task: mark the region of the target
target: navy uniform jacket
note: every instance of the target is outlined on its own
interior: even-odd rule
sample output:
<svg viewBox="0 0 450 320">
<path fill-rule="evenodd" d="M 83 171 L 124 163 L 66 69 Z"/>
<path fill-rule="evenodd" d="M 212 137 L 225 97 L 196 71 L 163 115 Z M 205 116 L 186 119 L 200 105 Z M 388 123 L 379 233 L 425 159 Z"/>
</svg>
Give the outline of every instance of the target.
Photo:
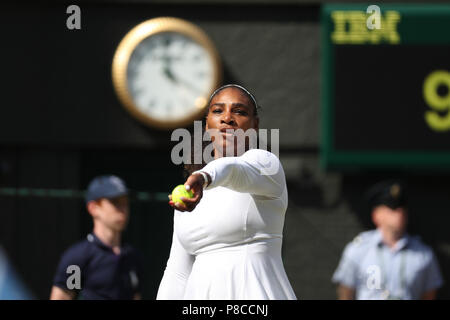
<svg viewBox="0 0 450 320">
<path fill-rule="evenodd" d="M 141 292 L 142 258 L 137 250 L 128 245 L 122 245 L 120 254 L 116 255 L 111 248 L 103 243 L 93 234 L 88 234 L 87 239 L 72 246 L 63 255 L 57 269 L 53 284 L 65 290 L 73 291 L 79 294 L 78 298 L 92 300 L 103 299 L 126 300 L 133 299 L 134 295 Z M 81 274 L 81 286 L 80 290 L 73 288 L 75 271 L 68 266 L 78 266 Z M 68 289 L 68 278 L 71 286 Z"/>
</svg>

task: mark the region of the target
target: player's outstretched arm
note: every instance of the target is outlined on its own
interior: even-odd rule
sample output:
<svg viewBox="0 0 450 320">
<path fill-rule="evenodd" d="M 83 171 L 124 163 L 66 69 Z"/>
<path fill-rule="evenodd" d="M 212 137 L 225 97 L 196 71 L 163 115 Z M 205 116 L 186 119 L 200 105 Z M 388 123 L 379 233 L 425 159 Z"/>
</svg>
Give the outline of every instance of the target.
<svg viewBox="0 0 450 320">
<path fill-rule="evenodd" d="M 268 151 L 257 149 L 251 149 L 239 157 L 226 157 L 213 160 L 200 171 L 208 173 L 212 180 L 208 189 L 220 186 L 225 187 L 240 192 L 249 193 L 253 195 L 269 197 L 270 198 L 278 198 L 282 195 L 286 188 L 285 177 L 281 163 L 276 155 Z"/>
<path fill-rule="evenodd" d="M 193 194 L 193 198 L 187 198 L 183 197 L 179 198 L 184 202 L 179 204 L 179 202 L 175 203 L 172 201 L 171 195 L 169 195 L 169 200 L 170 198 L 169 205 L 175 209 L 179 211 L 190 211 L 194 210 L 197 205 L 200 201 L 203 195 L 203 188 L 205 181 L 203 175 L 199 174 L 191 174 L 188 178 L 184 184 L 187 188 L 187 190 L 192 190 Z M 208 184 L 211 180 L 208 174 L 207 175 L 209 181 L 207 182 Z"/>
</svg>

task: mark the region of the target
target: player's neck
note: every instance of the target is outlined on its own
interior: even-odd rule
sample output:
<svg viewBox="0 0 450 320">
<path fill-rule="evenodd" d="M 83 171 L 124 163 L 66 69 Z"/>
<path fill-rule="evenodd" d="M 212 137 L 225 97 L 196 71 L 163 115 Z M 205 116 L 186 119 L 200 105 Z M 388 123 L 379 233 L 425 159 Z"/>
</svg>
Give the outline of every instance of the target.
<svg viewBox="0 0 450 320">
<path fill-rule="evenodd" d="M 95 224 L 93 232 L 103 243 L 111 247 L 116 254 L 120 253 L 121 236 L 121 232 L 108 228 L 99 224 Z"/>
<path fill-rule="evenodd" d="M 236 157 L 240 156 L 248 150 L 248 148 L 242 151 L 236 149 L 233 151 L 229 149 L 222 150 L 219 148 L 215 148 L 214 151 L 214 159 L 218 159 L 224 157 Z"/>
</svg>

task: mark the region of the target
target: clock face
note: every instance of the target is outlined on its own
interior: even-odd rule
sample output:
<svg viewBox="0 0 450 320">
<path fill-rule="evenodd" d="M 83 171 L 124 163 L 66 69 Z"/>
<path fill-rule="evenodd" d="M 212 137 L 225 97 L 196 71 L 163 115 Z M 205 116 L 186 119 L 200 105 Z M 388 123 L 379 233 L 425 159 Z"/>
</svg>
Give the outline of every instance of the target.
<svg viewBox="0 0 450 320">
<path fill-rule="evenodd" d="M 146 38 L 136 47 L 130 58 L 127 69 L 128 89 L 139 111 L 155 119 L 162 121 L 177 121 L 191 116 L 204 108 L 214 83 L 214 61 L 205 48 L 192 39 L 182 34 L 171 32 L 161 32 Z"/>
<path fill-rule="evenodd" d="M 199 119 L 204 112 L 210 95 L 220 84 L 221 76 L 221 65 L 219 56 L 214 46 L 205 33 L 196 26 L 182 19 L 167 17 L 149 19 L 135 27 L 123 38 L 116 51 L 112 67 L 112 76 L 115 89 L 121 102 L 132 115 L 139 120 L 151 126 L 159 128 L 174 128 L 191 124 L 195 119 Z"/>
</svg>

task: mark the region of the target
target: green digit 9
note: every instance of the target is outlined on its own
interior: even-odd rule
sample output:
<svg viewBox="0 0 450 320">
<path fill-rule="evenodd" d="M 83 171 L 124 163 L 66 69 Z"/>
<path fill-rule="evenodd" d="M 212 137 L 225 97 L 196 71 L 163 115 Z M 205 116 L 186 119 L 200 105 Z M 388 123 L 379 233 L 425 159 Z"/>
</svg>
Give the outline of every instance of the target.
<svg viewBox="0 0 450 320">
<path fill-rule="evenodd" d="M 425 112 L 425 120 L 426 122 L 432 130 L 440 132 L 450 130 L 450 72 L 443 70 L 437 70 L 428 75 L 425 79 L 423 87 L 424 101 L 434 110 Z M 441 96 L 437 91 L 438 87 L 442 85 L 447 87 L 447 92 L 445 96 Z M 441 115 L 440 113 L 448 111 L 446 115 Z"/>
</svg>

